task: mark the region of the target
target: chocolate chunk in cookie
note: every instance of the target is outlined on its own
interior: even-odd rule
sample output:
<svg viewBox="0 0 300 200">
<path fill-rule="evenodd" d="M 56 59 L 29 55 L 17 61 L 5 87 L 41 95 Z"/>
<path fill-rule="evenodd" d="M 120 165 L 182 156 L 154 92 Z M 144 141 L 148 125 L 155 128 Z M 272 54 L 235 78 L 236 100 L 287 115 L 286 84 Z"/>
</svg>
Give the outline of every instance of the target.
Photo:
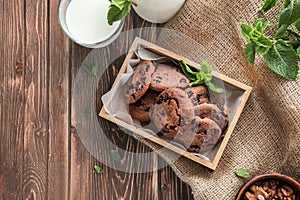
<svg viewBox="0 0 300 200">
<path fill-rule="evenodd" d="M 151 61 L 145 61 L 142 61 L 135 67 L 132 69 L 134 70 L 132 75 L 127 82 L 124 87 L 125 89 L 125 97 L 127 102 L 131 104 L 132 103 L 134 103 L 144 95 L 148 89 L 150 85 L 152 75 L 155 70 L 155 67 Z"/>
<path fill-rule="evenodd" d="M 194 105 L 196 105 L 204 103 L 208 103 L 209 101 L 209 96 L 207 87 L 203 85 L 198 85 L 200 86 L 190 87 L 186 88 L 185 91 L 186 92 L 188 97 Z"/>
<path fill-rule="evenodd" d="M 176 88 L 171 88 L 163 91 L 157 98 L 156 104 L 151 111 L 151 118 L 158 132 L 157 135 L 162 135 L 169 138 L 174 138 L 174 137 L 182 125 L 183 126 L 189 122 L 192 117 L 194 113 L 192 105 L 186 94 L 183 90 Z"/>
<path fill-rule="evenodd" d="M 190 81 L 189 80 L 185 75 L 181 73 L 179 68 L 170 64 L 169 65 L 163 64 L 158 64 L 157 67 L 156 71 L 154 72 L 152 76 L 152 80 L 150 85 L 151 89 L 158 91 L 161 91 L 165 89 L 172 88 L 186 88 L 188 85 Z"/>
<path fill-rule="evenodd" d="M 192 152 L 201 153 L 205 153 L 210 151 L 216 144 L 219 140 L 221 136 L 222 131 L 215 121 L 212 120 L 207 118 L 202 119 L 199 117 L 194 117 L 190 122 L 190 123 L 185 125 L 175 137 L 174 140 L 182 144 L 186 147 L 188 151 Z"/>
<path fill-rule="evenodd" d="M 156 97 L 157 97 L 159 93 L 151 90 L 148 90 L 141 98 L 134 103 L 129 105 L 129 112 L 133 119 L 139 120 L 143 125 L 144 125 L 150 122 L 150 119 L 149 112 L 151 108 L 156 102 Z"/>
<path fill-rule="evenodd" d="M 213 120 L 224 130 L 227 128 L 229 120 L 228 117 L 228 112 L 223 106 L 219 105 L 204 103 L 194 107 L 195 109 L 195 115 L 200 117 L 201 118 L 209 118 Z"/>
</svg>

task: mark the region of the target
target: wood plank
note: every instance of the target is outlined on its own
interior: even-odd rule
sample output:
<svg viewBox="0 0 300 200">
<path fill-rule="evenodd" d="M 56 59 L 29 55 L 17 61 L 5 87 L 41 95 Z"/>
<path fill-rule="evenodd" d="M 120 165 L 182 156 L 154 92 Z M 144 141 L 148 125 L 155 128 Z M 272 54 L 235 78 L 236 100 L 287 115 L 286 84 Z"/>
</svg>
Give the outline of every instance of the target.
<svg viewBox="0 0 300 200">
<path fill-rule="evenodd" d="M 160 165 L 161 166 L 167 166 L 159 170 L 159 195 L 160 193 L 159 199 L 171 200 L 175 199 L 177 200 L 181 200 L 194 199 L 193 196 L 191 188 L 186 184 L 179 179 L 171 168 L 166 163 L 160 156 L 158 161 Z"/>
<path fill-rule="evenodd" d="M 93 174 L 93 165 L 94 163 L 90 161 L 92 158 L 88 151 L 86 150 L 79 137 L 74 126 L 73 120 L 71 119 L 71 125 L 70 148 L 70 178 L 69 187 L 70 199 L 74 200 L 77 199 L 89 199 L 89 195 L 91 187 L 93 187 L 91 181 L 91 177 Z M 74 85 L 74 81 L 78 70 L 82 62 L 87 55 L 91 50 L 91 49 L 84 48 L 70 41 L 70 52 L 71 76 L 72 88 Z"/>
<path fill-rule="evenodd" d="M 26 59 L 25 72 L 25 101 L 24 120 L 25 124 L 24 137 L 23 179 L 23 185 L 22 189 L 23 193 L 23 199 L 45 199 L 47 192 L 47 187 L 48 153 L 49 129 L 49 103 L 48 99 L 49 95 L 48 91 L 48 63 L 47 59 L 48 53 L 48 12 L 47 1 L 39 0 L 35 1 L 25 1 L 25 16 L 26 38 L 25 55 Z"/>
<path fill-rule="evenodd" d="M 70 68 L 69 57 L 70 53 L 69 46 L 69 40 L 64 34 L 58 23 L 57 14 L 59 0 L 51 0 L 48 7 L 49 13 L 49 43 L 48 41 L 49 51 L 48 63 L 49 69 L 49 130 L 50 128 L 49 137 L 49 147 L 48 170 L 48 193 L 47 195 L 48 199 L 68 199 L 69 169 L 69 156 L 70 122 L 70 100 L 71 96 L 70 89 Z"/>
<path fill-rule="evenodd" d="M 24 119 L 24 62 L 25 55 L 24 51 L 25 47 L 25 39 L 24 8 L 24 2 L 15 0 L 13 1 L 0 0 L 0 39 L 1 43 L 0 48 L 0 116 L 0 199 L 22 199 L 22 177 L 23 145 Z"/>
</svg>

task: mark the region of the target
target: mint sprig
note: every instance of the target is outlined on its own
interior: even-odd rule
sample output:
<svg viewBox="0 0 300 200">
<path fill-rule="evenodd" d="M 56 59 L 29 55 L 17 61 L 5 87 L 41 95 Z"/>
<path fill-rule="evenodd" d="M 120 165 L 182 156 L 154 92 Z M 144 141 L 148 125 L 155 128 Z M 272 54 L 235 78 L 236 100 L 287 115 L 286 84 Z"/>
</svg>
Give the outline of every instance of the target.
<svg viewBox="0 0 300 200">
<path fill-rule="evenodd" d="M 121 20 L 129 13 L 131 9 L 132 1 L 130 0 L 109 0 L 111 4 L 108 11 L 107 16 L 108 24 L 111 25 L 115 22 Z"/>
<path fill-rule="evenodd" d="M 193 71 L 182 59 L 181 61 L 180 59 L 179 64 L 183 72 L 192 82 L 190 82 L 189 86 L 194 86 L 203 84 L 207 86 L 210 90 L 214 92 L 219 93 L 223 92 L 223 89 L 215 85 L 212 81 L 212 68 L 205 59 L 203 62 L 202 62 L 200 71 Z"/>
<path fill-rule="evenodd" d="M 246 57 L 250 64 L 254 63 L 256 55 L 262 55 L 266 64 L 272 71 L 289 80 L 296 80 L 299 72 L 298 60 L 300 56 L 300 0 L 285 0 L 283 8 L 279 13 L 278 25 L 275 33 L 268 37 L 264 32 L 266 28 L 273 26 L 269 21 L 259 18 L 255 20 L 252 26 L 245 23 L 241 24 L 241 31 L 244 38 L 246 39 L 247 43 L 244 49 Z M 264 4 L 260 10 L 265 12 L 271 9 L 278 4 L 281 0 L 265 0 Z"/>
</svg>

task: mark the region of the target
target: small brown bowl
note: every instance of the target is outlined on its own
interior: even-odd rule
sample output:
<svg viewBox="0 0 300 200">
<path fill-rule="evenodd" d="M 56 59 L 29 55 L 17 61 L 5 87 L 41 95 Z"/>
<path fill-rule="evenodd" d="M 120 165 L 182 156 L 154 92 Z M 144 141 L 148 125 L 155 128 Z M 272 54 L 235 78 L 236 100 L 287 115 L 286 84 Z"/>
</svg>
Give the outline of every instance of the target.
<svg viewBox="0 0 300 200">
<path fill-rule="evenodd" d="M 244 185 L 243 186 L 239 191 L 237 195 L 236 200 L 243 200 L 243 197 L 247 190 L 248 191 L 252 185 L 260 181 L 268 180 L 277 180 L 281 183 L 286 184 L 292 187 L 293 190 L 295 195 L 296 195 L 296 200 L 300 200 L 300 183 L 298 182 L 294 179 L 288 176 L 282 174 L 276 173 L 268 173 L 270 174 L 265 174 L 259 175 L 253 178 Z"/>
</svg>

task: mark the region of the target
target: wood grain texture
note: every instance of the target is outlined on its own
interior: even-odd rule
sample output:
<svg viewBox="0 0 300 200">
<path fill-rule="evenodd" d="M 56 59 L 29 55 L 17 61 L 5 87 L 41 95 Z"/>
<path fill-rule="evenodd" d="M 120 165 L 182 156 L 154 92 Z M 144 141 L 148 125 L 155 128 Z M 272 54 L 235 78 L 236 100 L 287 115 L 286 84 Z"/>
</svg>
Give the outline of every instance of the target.
<svg viewBox="0 0 300 200">
<path fill-rule="evenodd" d="M 48 184 L 47 186 L 48 190 L 47 199 L 68 199 L 69 190 L 69 157 L 70 153 L 69 150 L 70 128 L 70 102 L 71 94 L 70 87 L 71 89 L 70 76 L 70 64 L 69 60 L 70 50 L 70 43 L 67 37 L 63 33 L 58 23 L 57 8 L 59 4 L 59 0 L 51 0 L 49 3 L 49 30 L 48 28 L 49 36 L 48 46 L 49 50 L 49 57 L 48 61 L 49 71 L 49 143 L 48 174 Z"/>
<path fill-rule="evenodd" d="M 38 0 L 33 1 L 19 0 L 6 1 L 0 0 L 0 141 L 0 200 L 25 199 L 138 199 L 142 200 L 147 199 L 191 199 L 190 190 L 188 186 L 180 181 L 169 167 L 144 173 L 131 173 L 119 171 L 100 163 L 85 147 L 79 137 L 71 117 L 71 91 L 76 75 L 81 63 L 91 50 L 77 45 L 69 40 L 63 33 L 57 21 L 57 11 L 59 0 L 48 1 Z M 152 151 L 146 146 L 122 131 L 115 125 L 103 119 L 103 124 L 107 133 L 114 133 L 108 138 L 120 148 L 133 152 L 147 152 Z M 139 161 L 123 155 L 122 165 L 129 168 L 133 166 L 155 168 L 161 163 L 159 156 L 150 156 Z M 157 26 L 142 20 L 132 11 L 125 21 L 125 29 L 152 26 Z M 104 73 L 105 80 L 113 82 L 121 65 L 116 64 Z M 130 47 L 133 35 L 127 35 L 120 46 L 114 48 L 120 49 Z M 104 174 L 96 174 L 93 170 L 93 165 L 100 165 L 104 170 Z M 103 49 L 103 55 L 110 57 L 110 49 Z M 143 33 L 150 39 L 158 36 L 148 33 Z M 109 151 L 100 153 L 109 155 Z M 108 88 L 104 87 L 102 92 Z"/>
<path fill-rule="evenodd" d="M 172 199 L 180 200 L 193 199 L 193 196 L 191 188 L 186 184 L 179 179 L 169 166 L 168 166 L 160 170 L 159 171 L 159 195 L 160 195 L 158 199 L 159 199 L 174 200 Z M 167 165 L 165 161 L 161 158 L 158 161 L 160 165 L 166 166 Z"/>
<path fill-rule="evenodd" d="M 0 199 L 22 199 L 22 171 L 23 149 L 24 115 L 24 98 L 24 74 L 25 52 L 25 36 L 24 3 L 23 1 L 4 1 L 0 1 L 0 42 L 1 40 L 0 50 L 0 124 Z"/>
<path fill-rule="evenodd" d="M 49 128 L 49 103 L 48 99 L 49 95 L 48 84 L 48 30 L 48 10 L 47 1 L 38 0 L 33 3 L 25 2 L 25 26 L 26 30 L 25 41 L 25 75 L 24 79 L 25 85 L 25 97 L 24 128 L 24 146 L 23 169 L 23 184 L 22 188 L 23 192 L 23 199 L 46 199 L 47 193 L 47 180 L 48 162 Z"/>
<path fill-rule="evenodd" d="M 69 174 L 70 178 L 69 187 L 69 191 L 70 199 L 88 199 L 91 192 L 90 189 L 92 187 L 91 177 L 93 174 L 93 166 L 92 157 L 81 142 L 80 138 L 79 138 L 75 128 L 74 123 L 71 118 L 70 146 L 70 170 Z M 71 73 L 70 77 L 72 81 L 72 86 L 73 86 L 77 71 L 84 59 L 91 50 L 91 49 L 84 48 L 72 42 L 70 45 L 70 63 Z"/>
</svg>

